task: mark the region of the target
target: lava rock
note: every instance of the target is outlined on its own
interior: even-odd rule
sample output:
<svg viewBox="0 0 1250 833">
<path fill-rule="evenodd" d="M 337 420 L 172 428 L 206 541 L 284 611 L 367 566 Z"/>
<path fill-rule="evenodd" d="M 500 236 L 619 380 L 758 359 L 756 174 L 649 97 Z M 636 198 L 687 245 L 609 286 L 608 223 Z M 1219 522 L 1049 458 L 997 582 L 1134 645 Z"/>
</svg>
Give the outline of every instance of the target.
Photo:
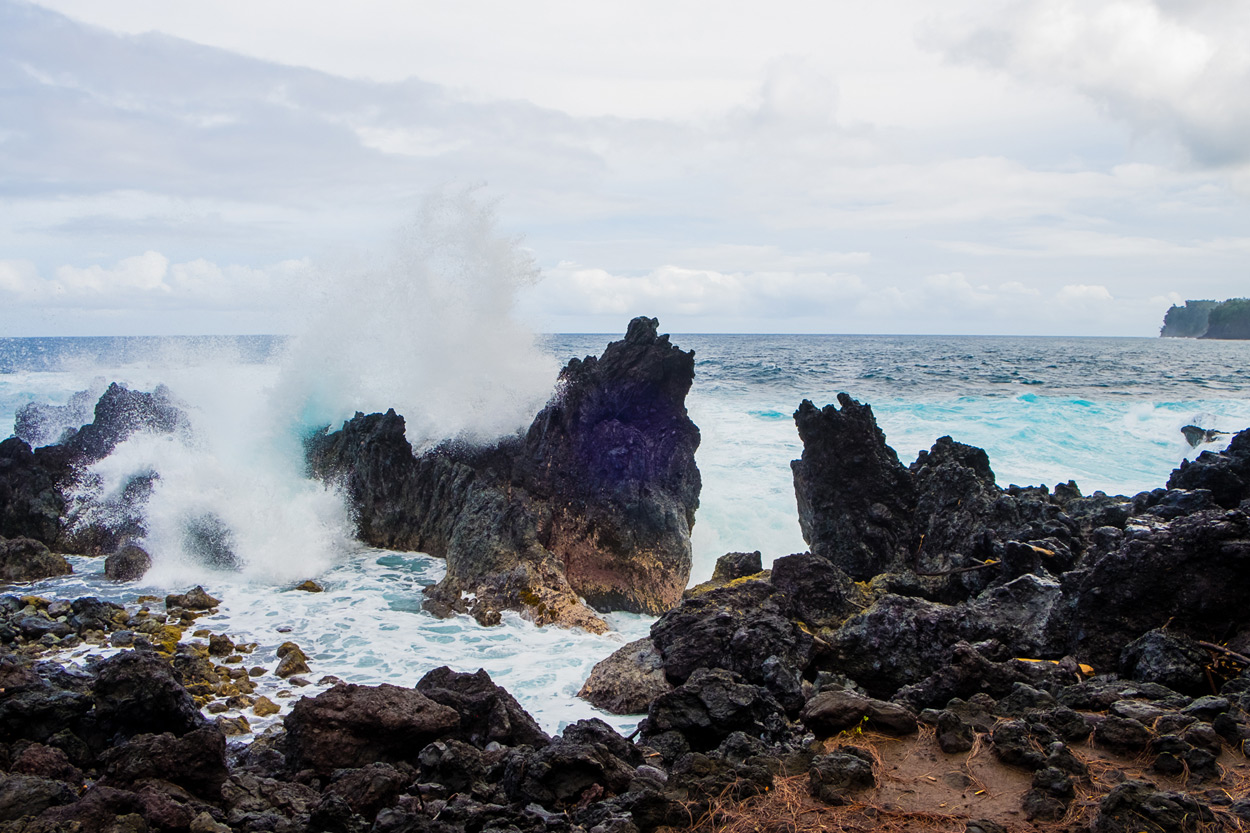
<svg viewBox="0 0 1250 833">
<path fill-rule="evenodd" d="M 1235 508 L 1250 495 L 1250 428 L 1235 435 L 1223 452 L 1204 451 L 1194 461 L 1184 461 L 1170 476 L 1167 485 L 1169 489 L 1206 489 L 1218 505 L 1227 509 Z"/>
<path fill-rule="evenodd" d="M 691 749 L 699 751 L 712 749 L 733 732 L 740 731 L 756 736 L 766 735 L 779 725 L 785 726 L 784 709 L 766 689 L 748 683 L 738 675 L 723 669 L 700 668 L 690 675 L 686 682 L 652 701 L 641 733 L 648 738 L 672 731 L 682 734 Z"/>
<path fill-rule="evenodd" d="M 837 395 L 840 408 L 830 404 L 821 409 L 805 399 L 794 416 L 804 448 L 801 459 L 791 462 L 802 533 L 813 554 L 827 559 L 855 580 L 866 580 L 902 565 L 912 536 L 912 520 L 916 497 L 911 475 L 887 444 L 869 405 L 861 404 L 844 393 Z"/>
<path fill-rule="evenodd" d="M 1119 663 L 1120 673 L 1126 678 L 1143 682 L 1155 682 L 1185 694 L 1197 694 L 1208 689 L 1204 668 L 1210 658 L 1197 644 L 1182 635 L 1160 628 L 1149 631 L 1125 646 L 1120 655 Z"/>
<path fill-rule="evenodd" d="M 443 736 L 457 738 L 482 748 L 493 742 L 506 746 L 545 746 L 551 739 L 508 691 L 494 683 L 487 672 L 481 669 L 471 674 L 454 671 L 444 666 L 428 672 L 417 684 L 416 690 L 432 701 L 452 709 L 457 716 L 457 727 Z"/>
<path fill-rule="evenodd" d="M 99 663 L 92 691 L 95 699 L 95 717 L 100 727 L 109 735 L 116 734 L 127 737 L 142 733 L 171 733 L 178 737 L 205 726 L 205 721 L 186 689 L 181 685 L 171 666 L 153 654 L 127 650 Z"/>
<path fill-rule="evenodd" d="M 1162 791 L 1147 781 L 1128 780 L 1112 789 L 1100 802 L 1093 829 L 1097 833 L 1196 833 L 1211 824 L 1214 818 L 1209 808 L 1190 797 L 1181 793 Z"/>
<path fill-rule="evenodd" d="M 54 576 L 72 573 L 70 563 L 62 556 L 50 552 L 47 546 L 39 541 L 29 538 L 15 538 L 11 539 L 0 539 L 0 582 L 8 583 L 33 581 Z"/>
<path fill-rule="evenodd" d="M 112 581 L 132 581 L 141 578 L 150 568 L 152 564 L 151 556 L 143 549 L 134 545 L 128 545 L 107 557 L 105 561 L 105 576 Z"/>
<path fill-rule="evenodd" d="M 827 737 L 865 723 L 872 728 L 892 734 L 903 735 L 915 733 L 919 728 L 915 715 L 904 706 L 873 699 L 845 690 L 833 690 L 819 693 L 807 702 L 800 715 L 801 721 L 820 737 Z"/>
<path fill-rule="evenodd" d="M 577 696 L 612 714 L 645 714 L 650 701 L 673 688 L 664 673 L 663 658 L 649 637 L 629 643 L 595 665 Z"/>
<path fill-rule="evenodd" d="M 284 718 L 289 758 L 296 767 L 326 774 L 343 767 L 359 767 L 374 762 L 415 761 L 418 754 L 429 742 L 454 733 L 461 722 L 455 710 L 431 700 L 419 691 L 390 685 L 364 686 L 340 683 L 314 697 L 301 698 Z"/>
<path fill-rule="evenodd" d="M 1141 526 L 1125 539 L 1121 546 L 1066 577 L 1064 588 L 1068 603 L 1069 651 L 1096 667 L 1114 667 L 1126 645 L 1156 628 L 1167 627 L 1170 631 L 1193 638 L 1208 640 L 1250 624 L 1250 587 L 1241 579 L 1250 565 L 1250 518 L 1240 512 L 1211 511 L 1180 517 L 1168 523 Z"/>
<path fill-rule="evenodd" d="M 700 438 L 683 405 L 693 379 L 693 353 L 681 351 L 657 332 L 658 321 L 639 317 L 632 321 L 624 339 L 609 344 L 602 356 L 570 361 L 561 373 L 558 393 L 537 416 L 524 436 L 484 447 L 447 442 L 414 458 L 401 415 L 358 415 L 339 431 L 315 436 L 308 443 L 309 468 L 317 478 L 342 482 L 357 511 L 360 537 L 373 545 L 427 552 L 448 558 L 447 576 L 429 593 L 436 609 L 456 610 L 465 592 L 496 609 L 518 609 L 539 624 L 558 623 L 603 632 L 607 626 L 578 600 L 580 596 L 597 609 L 660 613 L 677 603 L 688 580 L 691 561 L 689 538 L 701 484 L 693 456 Z"/>
<path fill-rule="evenodd" d="M 847 793 L 874 788 L 878 782 L 873 770 L 874 759 L 868 751 L 852 746 L 844 746 L 831 753 L 817 756 L 812 760 L 809 770 L 809 791 L 812 796 L 825 803 L 836 806 L 848 803 Z"/>
</svg>

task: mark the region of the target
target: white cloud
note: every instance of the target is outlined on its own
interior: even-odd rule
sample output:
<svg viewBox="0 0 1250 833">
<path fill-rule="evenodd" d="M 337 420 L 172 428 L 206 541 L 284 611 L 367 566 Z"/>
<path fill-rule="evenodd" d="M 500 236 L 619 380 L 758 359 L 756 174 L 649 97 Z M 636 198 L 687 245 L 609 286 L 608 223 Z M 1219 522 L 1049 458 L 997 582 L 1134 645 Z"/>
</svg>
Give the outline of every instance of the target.
<svg viewBox="0 0 1250 833">
<path fill-rule="evenodd" d="M 992 66 L 1039 84 L 1059 84 L 1077 90 L 1141 131 L 1159 131 L 1179 141 L 1197 162 L 1213 165 L 1250 163 L 1250 146 L 1245 139 L 1250 128 L 1250 45 L 1250 8 L 1243 3 L 1177 3 L 1160 0 L 1113 0 L 1104 3 L 1085 0 L 1049 0 L 1045 2 L 1012 2 L 989 20 L 969 18 L 931 38 L 953 57 Z"/>
<path fill-rule="evenodd" d="M 1110 302 L 1114 300 L 1113 296 L 1105 286 L 1099 285 L 1071 284 L 1062 287 L 1057 296 L 1060 303 L 1084 305 L 1091 303 L 1097 303 Z"/>
<path fill-rule="evenodd" d="M 102 309 L 139 308 L 153 310 L 263 310 L 273 314 L 290 305 L 294 289 L 311 274 L 311 263 L 306 260 L 285 261 L 262 268 L 233 265 L 221 266 L 203 259 L 173 264 L 169 258 L 159 252 L 149 251 L 143 254 L 125 258 L 110 266 L 95 264 L 84 266 L 63 265 L 55 269 L 53 278 L 40 275 L 34 264 L 24 261 L 0 261 L 0 299 L 4 299 L 10 313 L 29 306 L 58 308 L 77 307 Z"/>
</svg>

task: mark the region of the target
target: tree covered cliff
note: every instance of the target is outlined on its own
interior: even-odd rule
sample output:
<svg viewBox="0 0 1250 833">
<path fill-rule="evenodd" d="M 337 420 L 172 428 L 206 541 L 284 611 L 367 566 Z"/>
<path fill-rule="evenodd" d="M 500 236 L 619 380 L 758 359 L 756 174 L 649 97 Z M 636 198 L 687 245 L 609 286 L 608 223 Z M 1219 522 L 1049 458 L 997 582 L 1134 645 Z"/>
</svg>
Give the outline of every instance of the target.
<svg viewBox="0 0 1250 833">
<path fill-rule="evenodd" d="M 1159 336 L 1222 339 L 1250 339 L 1250 299 L 1231 299 L 1221 302 L 1210 300 L 1187 300 L 1184 306 L 1173 305 L 1166 313 Z"/>
</svg>

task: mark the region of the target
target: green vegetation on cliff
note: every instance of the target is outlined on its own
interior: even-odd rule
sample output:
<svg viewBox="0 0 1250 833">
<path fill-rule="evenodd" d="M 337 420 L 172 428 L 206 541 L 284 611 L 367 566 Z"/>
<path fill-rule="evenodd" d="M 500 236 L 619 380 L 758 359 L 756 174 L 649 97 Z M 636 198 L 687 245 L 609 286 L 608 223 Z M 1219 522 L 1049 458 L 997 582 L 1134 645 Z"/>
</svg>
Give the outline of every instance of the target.
<svg viewBox="0 0 1250 833">
<path fill-rule="evenodd" d="M 1250 339 L 1250 299 L 1229 299 L 1210 311 L 1207 331 L 1201 338 L 1218 339 Z"/>
<path fill-rule="evenodd" d="M 1187 300 L 1184 306 L 1173 305 L 1166 313 L 1159 336 L 1219 339 L 1250 339 L 1250 299 L 1230 299 L 1223 302 L 1208 300 Z"/>
<path fill-rule="evenodd" d="M 1201 337 L 1207 330 L 1209 313 L 1220 303 L 1213 300 L 1187 300 L 1184 306 L 1174 305 L 1167 310 L 1160 333 L 1160 337 Z"/>
</svg>

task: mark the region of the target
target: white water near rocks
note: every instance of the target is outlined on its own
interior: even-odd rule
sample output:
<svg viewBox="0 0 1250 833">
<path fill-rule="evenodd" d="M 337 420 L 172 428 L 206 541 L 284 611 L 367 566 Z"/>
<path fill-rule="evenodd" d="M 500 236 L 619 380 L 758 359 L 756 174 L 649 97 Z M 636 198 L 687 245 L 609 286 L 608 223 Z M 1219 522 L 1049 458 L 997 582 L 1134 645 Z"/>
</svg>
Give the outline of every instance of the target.
<svg viewBox="0 0 1250 833">
<path fill-rule="evenodd" d="M 329 673 L 350 682 L 411 684 L 440 664 L 471 672 L 483 666 L 550 730 L 594 714 L 627 732 L 637 720 L 601 714 L 574 696 L 593 664 L 625 642 L 646 634 L 650 618 L 617 614 L 608 619 L 617 632 L 604 636 L 534 626 L 510 614 L 498 628 L 482 628 L 466 616 L 441 621 L 420 610 L 421 588 L 441 577 L 442 563 L 425 555 L 368 550 L 352 540 L 350 521 L 336 495 L 303 476 L 297 426 L 274 424 L 270 402 L 286 361 L 282 342 L 124 339 L 109 343 L 74 340 L 0 341 L 0 418 L 8 424 L 24 401 L 66 402 L 72 393 L 115 378 L 138 390 L 167 383 L 192 417 L 190 438 L 137 436 L 96 467 L 107 488 L 117 488 L 128 474 L 150 467 L 162 475 L 146 514 L 155 567 L 141 583 L 113 586 L 102 579 L 100 559 L 75 559 L 76 575 L 35 584 L 30 591 L 64 597 L 88 594 L 129 602 L 202 584 L 225 602 L 203 626 L 261 646 L 247 662 L 276 666 L 275 648 L 293 640 L 310 655 L 313 681 Z M 716 558 L 727 551 L 761 549 L 766 561 L 802 548 L 788 463 L 802 452 L 790 415 L 803 397 L 824 405 L 842 389 L 871 404 L 904 465 L 942 434 L 986 448 L 1001 485 L 1077 480 L 1083 490 L 1129 493 L 1162 485 L 1178 461 L 1195 454 L 1178 430 L 1190 422 L 1230 431 L 1250 426 L 1250 343 L 1177 342 L 1154 339 L 1012 339 L 929 337 L 673 336 L 674 343 L 697 350 L 696 380 L 687 405 L 703 436 L 697 460 L 705 482 L 694 533 L 694 582 L 708 577 Z M 210 568 L 183 550 L 185 523 L 208 512 L 222 519 L 241 563 L 237 571 Z M 550 336 L 543 347 L 551 367 L 571 357 L 599 353 L 613 335 Z M 297 690 L 269 675 L 258 679 L 270 697 L 314 693 L 318 686 Z M 325 585 L 324 594 L 290 589 L 308 577 Z"/>
</svg>

